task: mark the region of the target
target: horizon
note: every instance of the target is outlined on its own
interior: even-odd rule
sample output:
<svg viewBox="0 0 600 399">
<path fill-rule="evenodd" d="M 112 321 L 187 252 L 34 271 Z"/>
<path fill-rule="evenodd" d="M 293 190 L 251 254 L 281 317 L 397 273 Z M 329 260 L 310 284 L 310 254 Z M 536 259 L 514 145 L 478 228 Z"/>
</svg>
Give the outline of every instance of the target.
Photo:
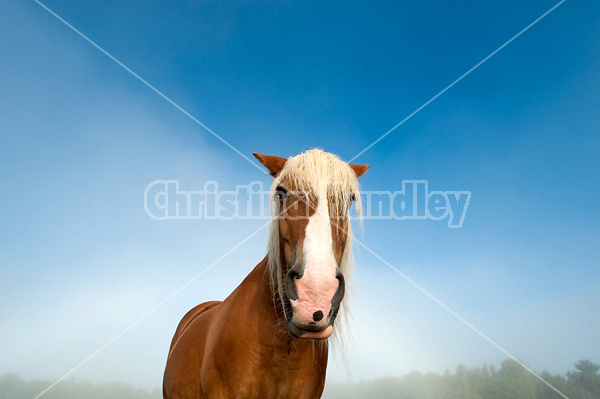
<svg viewBox="0 0 600 399">
<path fill-rule="evenodd" d="M 491 364 L 485 363 L 469 367 L 459 363 L 453 370 L 447 369 L 441 372 L 414 370 L 408 372 L 402 375 L 388 375 L 382 376 L 372 379 L 360 379 L 352 381 L 335 381 L 327 380 L 326 385 L 325 394 L 330 390 L 343 387 L 360 386 L 371 383 L 376 383 L 388 380 L 400 380 L 405 379 L 415 374 L 423 376 L 428 376 L 432 375 L 439 376 L 456 376 L 465 371 L 487 370 L 489 372 L 498 373 L 506 362 L 512 362 L 520 368 L 519 364 L 508 358 L 503 360 L 498 364 Z M 122 384 L 133 389 L 139 389 L 151 394 L 161 391 L 161 386 L 151 387 L 137 387 L 127 382 L 121 381 L 90 382 L 89 380 L 79 380 L 73 376 L 58 383 L 63 384 L 77 385 L 88 384 L 92 386 L 102 387 L 107 385 Z M 55 381 L 47 379 L 34 379 L 24 380 L 18 373 L 12 372 L 7 372 L 0 375 L 0 382 L 5 378 L 15 378 L 26 384 L 36 384 L 40 386 L 49 385 Z M 573 363 L 572 369 L 563 374 L 556 374 L 552 376 L 566 378 L 571 373 L 577 370 L 577 363 L 588 359 L 581 359 Z M 524 374 L 530 377 L 531 380 L 541 384 L 533 375 L 523 370 Z M 537 373 L 542 375 L 546 373 L 546 370 L 536 370 Z"/>
</svg>

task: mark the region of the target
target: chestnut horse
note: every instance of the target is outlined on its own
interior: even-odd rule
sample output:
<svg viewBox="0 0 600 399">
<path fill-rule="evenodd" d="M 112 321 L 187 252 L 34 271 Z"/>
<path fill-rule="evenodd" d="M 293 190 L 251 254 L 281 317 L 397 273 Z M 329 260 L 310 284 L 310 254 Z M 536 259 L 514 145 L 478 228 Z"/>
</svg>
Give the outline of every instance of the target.
<svg viewBox="0 0 600 399">
<path fill-rule="evenodd" d="M 345 308 L 344 292 L 349 281 L 352 258 L 352 236 L 349 213 L 352 202 L 356 200 L 356 210 L 361 211 L 358 178 L 368 169 L 368 165 L 349 165 L 334 155 L 315 149 L 287 159 L 255 153 L 255 157 L 266 167 L 275 179 L 271 191 L 271 225 L 267 255 L 224 301 L 206 302 L 190 310 L 181 321 L 172 340 L 163 381 L 163 399 L 309 399 L 320 398 L 324 388 L 328 353 L 328 339 L 332 333 L 338 311 Z"/>
</svg>

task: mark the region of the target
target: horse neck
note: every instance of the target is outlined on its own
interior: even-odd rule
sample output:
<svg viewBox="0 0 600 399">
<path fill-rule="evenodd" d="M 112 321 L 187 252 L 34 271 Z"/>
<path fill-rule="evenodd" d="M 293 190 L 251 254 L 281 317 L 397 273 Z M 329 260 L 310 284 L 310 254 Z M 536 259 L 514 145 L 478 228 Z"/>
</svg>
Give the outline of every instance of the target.
<svg viewBox="0 0 600 399">
<path fill-rule="evenodd" d="M 280 302 L 273 290 L 274 288 L 271 283 L 270 277 L 270 273 L 268 265 L 268 254 L 255 268 L 241 285 L 248 284 L 254 298 L 252 306 L 256 311 L 260 313 L 257 317 L 259 321 L 266 330 L 270 330 L 274 328 L 281 331 L 283 334 L 285 327 L 285 318 L 283 310 L 280 305 Z"/>
<path fill-rule="evenodd" d="M 326 361 L 328 349 L 327 341 L 318 341 L 298 339 L 292 337 L 288 332 L 284 312 L 277 294 L 272 291 L 277 288 L 272 286 L 268 266 L 268 254 L 254 269 L 240 285 L 245 293 L 245 301 L 248 305 L 247 316 L 252 318 L 260 325 L 259 330 L 265 332 L 260 342 L 270 348 L 284 350 L 289 355 L 293 357 L 294 352 L 302 356 L 324 356 Z"/>
</svg>

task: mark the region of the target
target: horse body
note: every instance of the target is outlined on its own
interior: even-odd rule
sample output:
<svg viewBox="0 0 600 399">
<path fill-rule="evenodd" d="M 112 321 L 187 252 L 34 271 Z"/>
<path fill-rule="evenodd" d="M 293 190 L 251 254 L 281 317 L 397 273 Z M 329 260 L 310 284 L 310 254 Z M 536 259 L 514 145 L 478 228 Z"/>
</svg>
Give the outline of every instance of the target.
<svg viewBox="0 0 600 399">
<path fill-rule="evenodd" d="M 319 399 L 323 393 L 328 356 L 328 339 L 333 332 L 334 322 L 345 299 L 346 282 L 350 277 L 352 233 L 349 218 L 349 209 L 355 201 L 360 213 L 360 201 L 357 178 L 367 170 L 368 165 L 348 165 L 335 156 L 319 150 L 311 150 L 290 159 L 254 154 L 275 178 L 271 192 L 272 219 L 267 255 L 223 302 L 206 302 L 189 311 L 179 324 L 172 342 L 164 375 L 163 399 Z"/>
<path fill-rule="evenodd" d="M 165 399 L 188 399 L 192 398 L 207 399 L 242 398 L 255 399 L 311 399 L 320 397 L 324 387 L 328 354 L 327 341 L 296 340 L 280 325 L 283 315 L 281 309 L 273 305 L 273 296 L 265 257 L 229 297 L 222 302 L 208 302 L 193 309 L 182 320 L 173 339 L 164 378 L 163 390 Z"/>
</svg>

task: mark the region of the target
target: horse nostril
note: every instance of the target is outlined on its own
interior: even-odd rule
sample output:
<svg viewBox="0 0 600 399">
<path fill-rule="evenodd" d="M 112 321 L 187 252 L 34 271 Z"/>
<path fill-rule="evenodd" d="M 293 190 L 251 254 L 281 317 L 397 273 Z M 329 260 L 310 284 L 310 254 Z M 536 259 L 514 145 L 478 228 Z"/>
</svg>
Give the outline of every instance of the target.
<svg viewBox="0 0 600 399">
<path fill-rule="evenodd" d="M 316 322 L 318 322 L 322 320 L 324 315 L 323 316 L 323 312 L 319 310 L 313 313 L 313 320 Z"/>
</svg>

